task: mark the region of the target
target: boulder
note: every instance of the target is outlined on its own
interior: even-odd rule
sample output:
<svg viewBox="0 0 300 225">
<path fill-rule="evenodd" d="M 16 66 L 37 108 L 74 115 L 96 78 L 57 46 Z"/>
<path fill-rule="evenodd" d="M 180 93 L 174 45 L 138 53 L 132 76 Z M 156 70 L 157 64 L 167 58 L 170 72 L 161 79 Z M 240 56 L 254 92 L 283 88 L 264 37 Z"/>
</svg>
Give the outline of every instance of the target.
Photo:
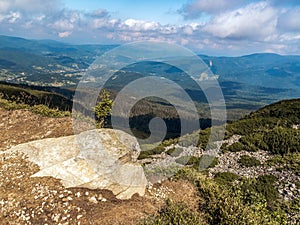
<svg viewBox="0 0 300 225">
<path fill-rule="evenodd" d="M 97 129 L 83 132 L 77 135 L 57 138 L 52 138 L 40 140 L 22 144 L 13 147 L 8 151 L 16 151 L 21 152 L 28 156 L 28 160 L 40 166 L 40 171 L 32 176 L 40 177 L 49 176 L 61 179 L 62 184 L 66 187 L 83 187 L 91 189 L 106 189 L 110 190 L 120 199 L 127 199 L 131 198 L 133 194 L 137 193 L 143 197 L 147 183 L 142 166 L 136 162 L 140 151 L 139 145 L 135 138 L 122 131 L 109 129 Z"/>
</svg>

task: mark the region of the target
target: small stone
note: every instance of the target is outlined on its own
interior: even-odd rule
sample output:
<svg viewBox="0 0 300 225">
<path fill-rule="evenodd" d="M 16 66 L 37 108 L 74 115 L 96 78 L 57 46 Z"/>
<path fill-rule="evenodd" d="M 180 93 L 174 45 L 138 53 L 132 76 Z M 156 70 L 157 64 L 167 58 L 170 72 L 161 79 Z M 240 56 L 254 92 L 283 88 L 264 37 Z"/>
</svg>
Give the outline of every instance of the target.
<svg viewBox="0 0 300 225">
<path fill-rule="evenodd" d="M 58 222 L 60 215 L 61 214 L 58 214 L 54 216 L 53 219 L 55 222 Z"/>
<path fill-rule="evenodd" d="M 77 197 L 80 197 L 81 196 L 80 192 L 78 192 L 74 195 Z"/>
<path fill-rule="evenodd" d="M 86 190 L 85 195 L 88 196 L 89 194 L 88 190 L 87 192 Z"/>
<path fill-rule="evenodd" d="M 77 217 L 76 217 L 78 220 L 84 216 L 82 215 L 77 215 Z"/>
<path fill-rule="evenodd" d="M 98 194 L 98 198 L 97 198 L 100 202 L 103 198 L 103 196 L 101 194 Z"/>
<path fill-rule="evenodd" d="M 98 203 L 98 201 L 95 196 L 93 196 L 89 198 L 89 202 L 96 204 Z"/>
</svg>

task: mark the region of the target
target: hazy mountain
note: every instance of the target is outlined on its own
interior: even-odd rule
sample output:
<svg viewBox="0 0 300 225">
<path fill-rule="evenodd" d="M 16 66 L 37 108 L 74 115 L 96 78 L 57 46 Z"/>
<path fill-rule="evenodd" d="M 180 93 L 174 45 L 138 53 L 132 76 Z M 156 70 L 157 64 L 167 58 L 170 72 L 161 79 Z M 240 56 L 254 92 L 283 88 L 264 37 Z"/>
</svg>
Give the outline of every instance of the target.
<svg viewBox="0 0 300 225">
<path fill-rule="evenodd" d="M 285 56 L 274 54 L 255 54 L 238 57 L 216 57 L 200 55 L 204 62 L 209 65 L 213 73 L 217 75 L 226 101 L 227 107 L 234 114 L 241 114 L 240 108 L 243 112 L 257 109 L 262 106 L 279 100 L 284 99 L 300 97 L 300 56 Z M 75 87 L 86 70 L 96 58 L 96 57 L 117 46 L 115 45 L 75 45 L 49 40 L 29 40 L 21 38 L 4 36 L 0 36 L 0 80 L 13 83 L 25 83 L 37 86 L 48 86 Z M 206 102 L 205 97 L 203 93 L 188 76 L 178 69 L 169 65 L 158 63 L 148 62 L 144 62 L 129 66 L 122 71 L 116 73 L 114 79 L 109 81 L 107 85 L 110 89 L 117 91 L 136 78 L 146 76 L 162 76 L 175 81 L 183 87 L 192 97 L 196 102 Z"/>
</svg>

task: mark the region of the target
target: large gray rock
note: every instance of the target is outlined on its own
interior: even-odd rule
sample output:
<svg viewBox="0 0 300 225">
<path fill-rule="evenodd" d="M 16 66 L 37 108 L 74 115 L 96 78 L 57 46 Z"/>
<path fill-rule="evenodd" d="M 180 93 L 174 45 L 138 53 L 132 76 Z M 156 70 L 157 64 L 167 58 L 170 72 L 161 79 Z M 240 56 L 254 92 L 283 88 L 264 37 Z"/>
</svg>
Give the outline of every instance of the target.
<svg viewBox="0 0 300 225">
<path fill-rule="evenodd" d="M 18 145 L 11 148 L 10 151 L 18 151 L 27 155 L 30 161 L 39 165 L 40 171 L 33 175 L 39 177 L 50 176 L 61 179 L 62 184 L 66 187 L 83 187 L 93 189 L 106 189 L 110 190 L 120 199 L 129 199 L 133 194 L 137 193 L 142 196 L 144 195 L 147 182 L 143 169 L 136 161 L 140 151 L 140 148 L 135 138 L 119 130 L 102 129 L 83 132 L 79 135 L 57 138 L 51 138 Z"/>
</svg>

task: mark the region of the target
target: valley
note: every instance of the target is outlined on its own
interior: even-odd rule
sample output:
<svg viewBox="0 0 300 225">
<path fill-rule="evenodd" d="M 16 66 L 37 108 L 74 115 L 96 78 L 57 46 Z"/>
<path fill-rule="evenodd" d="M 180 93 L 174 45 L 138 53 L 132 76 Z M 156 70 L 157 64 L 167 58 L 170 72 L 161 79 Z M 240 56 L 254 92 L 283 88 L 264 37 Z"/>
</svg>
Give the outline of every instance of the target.
<svg viewBox="0 0 300 225">
<path fill-rule="evenodd" d="M 104 102 L 100 94 L 97 100 L 103 108 L 112 106 L 106 102 L 116 100 L 121 90 L 134 80 L 147 77 L 159 77 L 171 80 L 180 86 L 191 98 L 197 109 L 201 129 L 181 134 L 180 128 L 182 121 L 172 102 L 152 95 L 139 101 L 131 109 L 129 121 L 130 129 L 140 143 L 131 141 L 129 137 L 123 137 L 127 142 L 123 145 L 114 140 L 115 135 L 107 136 L 112 125 L 109 113 L 95 121 L 95 109 L 84 104 L 80 105 L 85 113 L 79 116 L 85 122 L 79 124 L 84 132 L 91 125 L 103 133 L 101 145 L 108 149 L 121 150 L 118 154 L 106 155 L 107 160 L 95 163 L 95 156 L 88 151 L 79 153 L 70 141 L 64 142 L 79 134 L 75 132 L 74 118 L 73 101 L 77 85 L 98 56 L 118 46 L 116 45 L 74 45 L 45 40 L 40 41 L 4 36 L 0 36 L 0 151 L 0 221 L 4 224 L 133 224 L 212 224 L 236 225 L 245 224 L 298 224 L 300 220 L 300 158 L 299 154 L 300 132 L 300 107 L 298 78 L 300 74 L 300 57 L 261 53 L 237 57 L 226 57 L 200 56 L 213 73 L 223 92 L 227 110 L 227 121 L 217 121 L 213 127 L 207 96 L 187 74 L 177 68 L 163 63 L 143 62 L 130 65 L 117 72 L 104 84 L 109 96 Z M 150 123 L 152 119 L 159 117 L 166 123 L 166 134 L 161 142 L 156 142 L 156 137 L 147 144 L 141 141 L 151 135 Z M 115 170 L 120 173 L 115 182 L 106 180 L 112 173 L 102 171 L 112 160 L 112 155 L 117 156 L 113 164 L 118 166 Z M 127 169 L 125 174 L 119 171 L 122 166 L 132 166 L 146 178 L 147 183 L 134 186 L 134 169 Z M 167 95 L 184 105 L 184 98 L 173 89 L 167 89 Z M 76 155 L 72 158 L 60 159 L 52 150 L 64 148 L 69 150 L 61 153 Z M 75 182 L 71 177 L 82 179 L 81 185 L 67 187 L 63 184 Z M 107 188 L 85 188 L 94 183 L 98 184 L 107 183 Z M 126 199 L 118 198 L 133 188 L 135 194 Z M 129 188 L 122 182 L 122 176 L 133 180 Z M 189 118 L 190 109 L 182 108 L 184 115 Z M 91 176 L 92 181 L 88 180 L 88 176 L 76 175 L 77 171 Z M 98 126 L 99 119 L 103 119 L 104 128 Z M 92 149 L 95 142 L 90 141 L 88 150 Z M 103 173 L 94 175 L 88 171 L 99 171 Z M 44 172 L 52 176 L 35 176 Z M 125 122 L 127 118 L 120 117 L 118 121 Z M 92 94 L 94 89 L 82 90 Z M 126 94 L 122 98 L 134 98 Z M 49 154 L 53 157 L 40 157 Z M 120 104 L 127 104 L 121 99 Z M 108 165 L 109 170 L 114 167 Z"/>
</svg>

